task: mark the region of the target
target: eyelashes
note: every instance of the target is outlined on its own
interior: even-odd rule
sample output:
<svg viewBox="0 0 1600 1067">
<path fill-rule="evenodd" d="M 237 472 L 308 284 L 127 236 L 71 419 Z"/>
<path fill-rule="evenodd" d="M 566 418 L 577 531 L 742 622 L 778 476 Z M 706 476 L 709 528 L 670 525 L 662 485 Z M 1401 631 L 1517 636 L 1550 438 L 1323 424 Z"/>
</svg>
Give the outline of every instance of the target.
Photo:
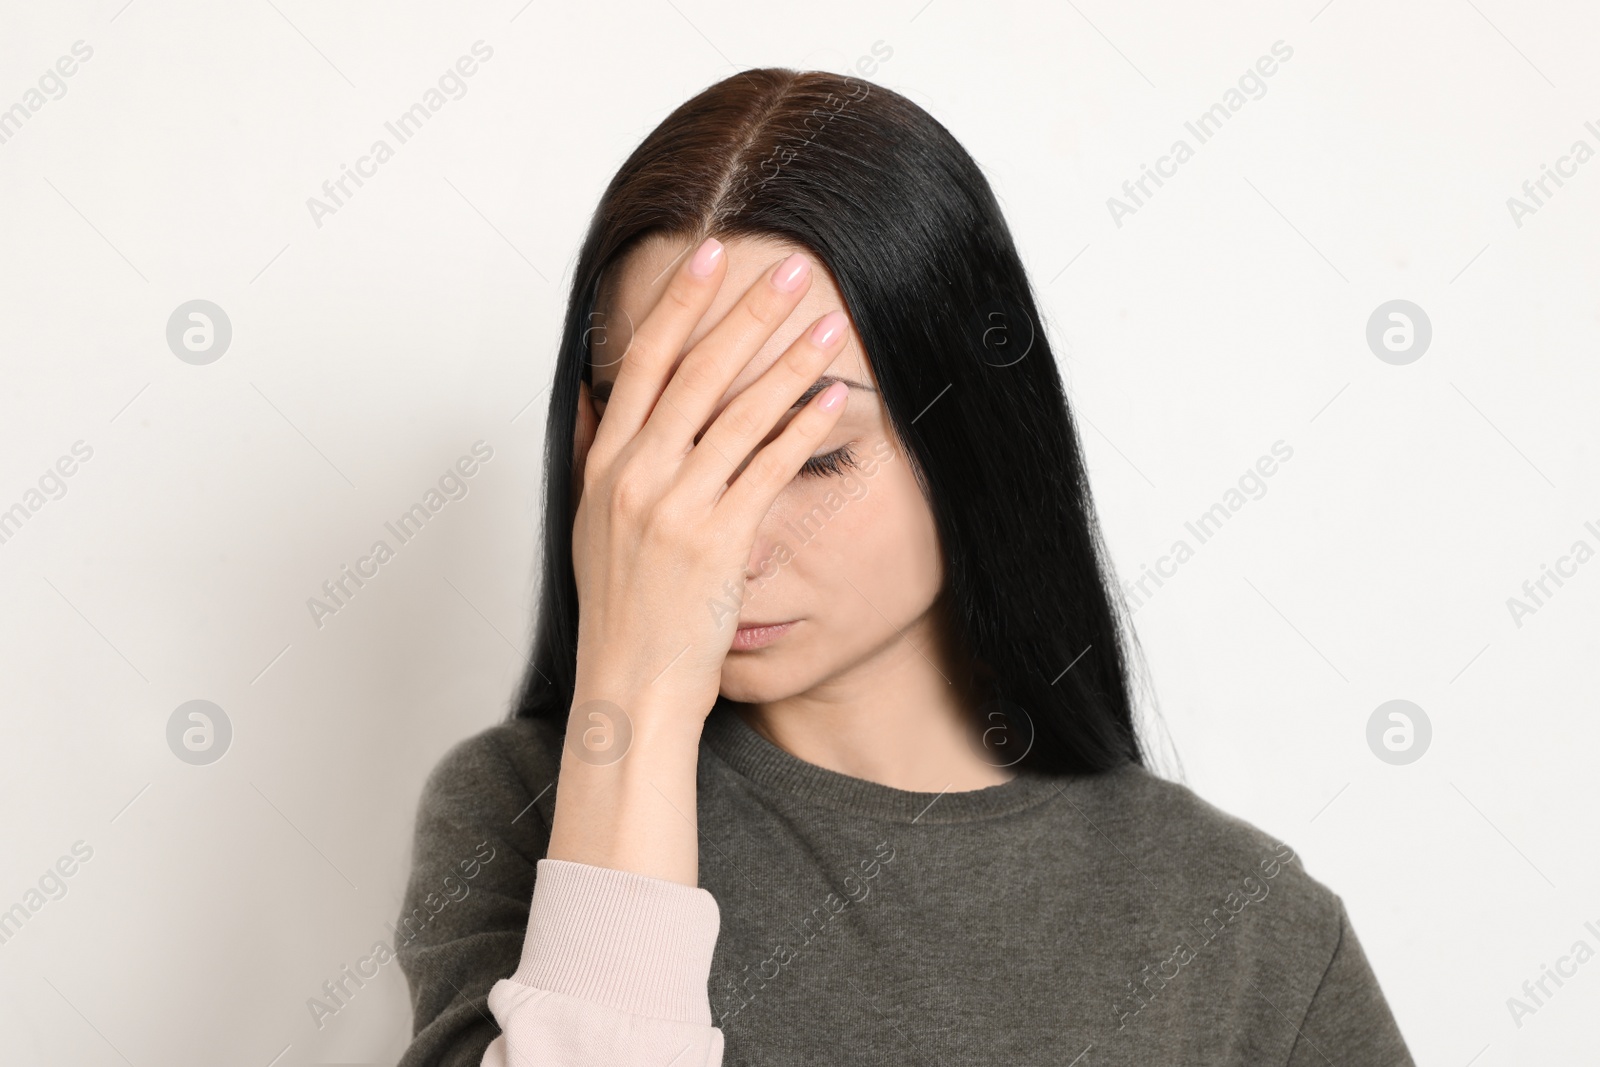
<svg viewBox="0 0 1600 1067">
<path fill-rule="evenodd" d="M 837 475 L 844 471 L 858 466 L 855 455 L 850 445 L 846 444 L 840 448 L 828 453 L 808 459 L 800 468 L 797 477 L 819 477 Z"/>
</svg>

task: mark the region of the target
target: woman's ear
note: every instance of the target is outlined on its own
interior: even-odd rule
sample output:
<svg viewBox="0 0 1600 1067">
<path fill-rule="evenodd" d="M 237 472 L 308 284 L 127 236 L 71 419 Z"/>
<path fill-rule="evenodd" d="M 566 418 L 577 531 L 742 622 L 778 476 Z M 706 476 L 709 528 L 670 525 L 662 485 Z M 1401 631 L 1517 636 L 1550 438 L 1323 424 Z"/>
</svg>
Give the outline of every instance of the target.
<svg viewBox="0 0 1600 1067">
<path fill-rule="evenodd" d="M 582 493 L 584 472 L 588 453 L 593 442 L 599 421 L 594 408 L 587 382 L 580 380 L 578 394 L 576 418 L 574 426 L 572 490 L 571 510 L 575 513 Z"/>
</svg>

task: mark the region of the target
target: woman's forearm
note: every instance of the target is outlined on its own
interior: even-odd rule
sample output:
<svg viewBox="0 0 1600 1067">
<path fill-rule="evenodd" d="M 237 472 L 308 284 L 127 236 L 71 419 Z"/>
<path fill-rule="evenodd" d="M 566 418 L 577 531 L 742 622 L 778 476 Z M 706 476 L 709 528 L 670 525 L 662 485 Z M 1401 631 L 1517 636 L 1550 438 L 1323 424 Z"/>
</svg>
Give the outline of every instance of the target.
<svg viewBox="0 0 1600 1067">
<path fill-rule="evenodd" d="M 659 706 L 650 698 L 617 693 L 577 692 L 562 755 L 548 857 L 641 874 L 693 887 L 698 885 L 698 834 L 696 816 L 696 786 L 699 737 L 707 709 L 677 709 Z M 612 706 L 599 711 L 586 706 L 596 698 Z"/>
</svg>

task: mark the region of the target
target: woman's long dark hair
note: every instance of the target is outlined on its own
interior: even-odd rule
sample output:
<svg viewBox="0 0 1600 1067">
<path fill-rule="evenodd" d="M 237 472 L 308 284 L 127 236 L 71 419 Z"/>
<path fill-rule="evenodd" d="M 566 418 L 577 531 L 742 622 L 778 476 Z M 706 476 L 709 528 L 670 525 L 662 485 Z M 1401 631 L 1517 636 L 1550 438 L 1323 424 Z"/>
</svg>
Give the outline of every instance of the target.
<svg viewBox="0 0 1600 1067">
<path fill-rule="evenodd" d="M 602 274 L 647 235 L 672 235 L 689 248 L 704 236 L 776 238 L 803 247 L 830 270 L 871 362 L 890 419 L 932 510 L 944 554 L 950 622 L 987 675 L 1011 730 L 1031 733 L 1020 767 L 1044 773 L 1091 773 L 1146 759 L 1134 725 L 1132 680 L 1120 598 L 1099 533 L 1075 426 L 1023 265 L 990 187 L 975 162 L 940 123 L 904 96 L 854 77 L 773 68 L 746 70 L 705 90 L 670 113 L 624 162 L 597 207 L 578 260 L 552 385 L 547 425 L 542 583 L 534 653 L 511 717 L 543 717 L 564 730 L 575 682 L 578 605 L 572 563 L 573 440 L 579 381 L 588 375 L 587 339 Z"/>
</svg>

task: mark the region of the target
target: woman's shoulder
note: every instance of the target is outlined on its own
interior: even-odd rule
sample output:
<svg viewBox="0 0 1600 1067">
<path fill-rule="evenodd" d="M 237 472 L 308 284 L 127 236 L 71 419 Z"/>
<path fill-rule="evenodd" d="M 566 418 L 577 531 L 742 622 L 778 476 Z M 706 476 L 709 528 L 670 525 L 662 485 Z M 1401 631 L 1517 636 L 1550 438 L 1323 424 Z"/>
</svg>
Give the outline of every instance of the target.
<svg viewBox="0 0 1600 1067">
<path fill-rule="evenodd" d="M 1075 778 L 1078 788 L 1063 793 L 1074 801 L 1086 818 L 1101 817 L 1131 833 L 1158 838 L 1162 846 L 1217 848 L 1255 847 L 1265 842 L 1275 843 L 1274 835 L 1258 826 L 1213 804 L 1188 784 L 1171 779 L 1146 766 L 1131 763 L 1100 774 Z"/>
<path fill-rule="evenodd" d="M 1070 846 L 1060 850 L 1067 872 L 1079 872 L 1070 906 L 1099 916 L 1116 936 L 1128 982 L 1114 1003 L 1119 1029 L 1147 1009 L 1223 1020 L 1258 1052 L 1271 1043 L 1273 1062 L 1307 1063 L 1320 1048 L 1341 1063 L 1411 1063 L 1341 896 L 1309 872 L 1290 838 L 1308 825 L 1302 812 L 1267 817 L 1287 831 L 1276 834 L 1212 803 L 1188 785 L 1133 764 L 1097 776 L 1073 780 L 1063 791 L 1056 832 Z"/>
<path fill-rule="evenodd" d="M 493 724 L 453 743 L 434 765 L 422 788 L 421 807 L 435 811 L 452 811 L 464 816 L 491 816 L 503 814 L 508 805 L 520 812 L 536 800 L 543 809 L 554 799 L 550 787 L 555 781 L 560 761 L 561 739 L 552 723 L 535 718 L 516 718 Z"/>
<path fill-rule="evenodd" d="M 1166 778 L 1147 767 L 1131 764 L 1078 782 L 1078 788 L 1062 791 L 1069 804 L 1062 809 L 1061 818 L 1079 821 L 1084 832 L 1124 863 L 1133 880 L 1176 901 L 1203 902 L 1215 897 L 1233 906 L 1273 895 L 1275 916 L 1286 925 L 1312 928 L 1337 939 L 1342 923 L 1343 904 L 1334 890 L 1307 871 L 1288 834 L 1275 833 L 1215 805 L 1186 784 Z"/>
</svg>

